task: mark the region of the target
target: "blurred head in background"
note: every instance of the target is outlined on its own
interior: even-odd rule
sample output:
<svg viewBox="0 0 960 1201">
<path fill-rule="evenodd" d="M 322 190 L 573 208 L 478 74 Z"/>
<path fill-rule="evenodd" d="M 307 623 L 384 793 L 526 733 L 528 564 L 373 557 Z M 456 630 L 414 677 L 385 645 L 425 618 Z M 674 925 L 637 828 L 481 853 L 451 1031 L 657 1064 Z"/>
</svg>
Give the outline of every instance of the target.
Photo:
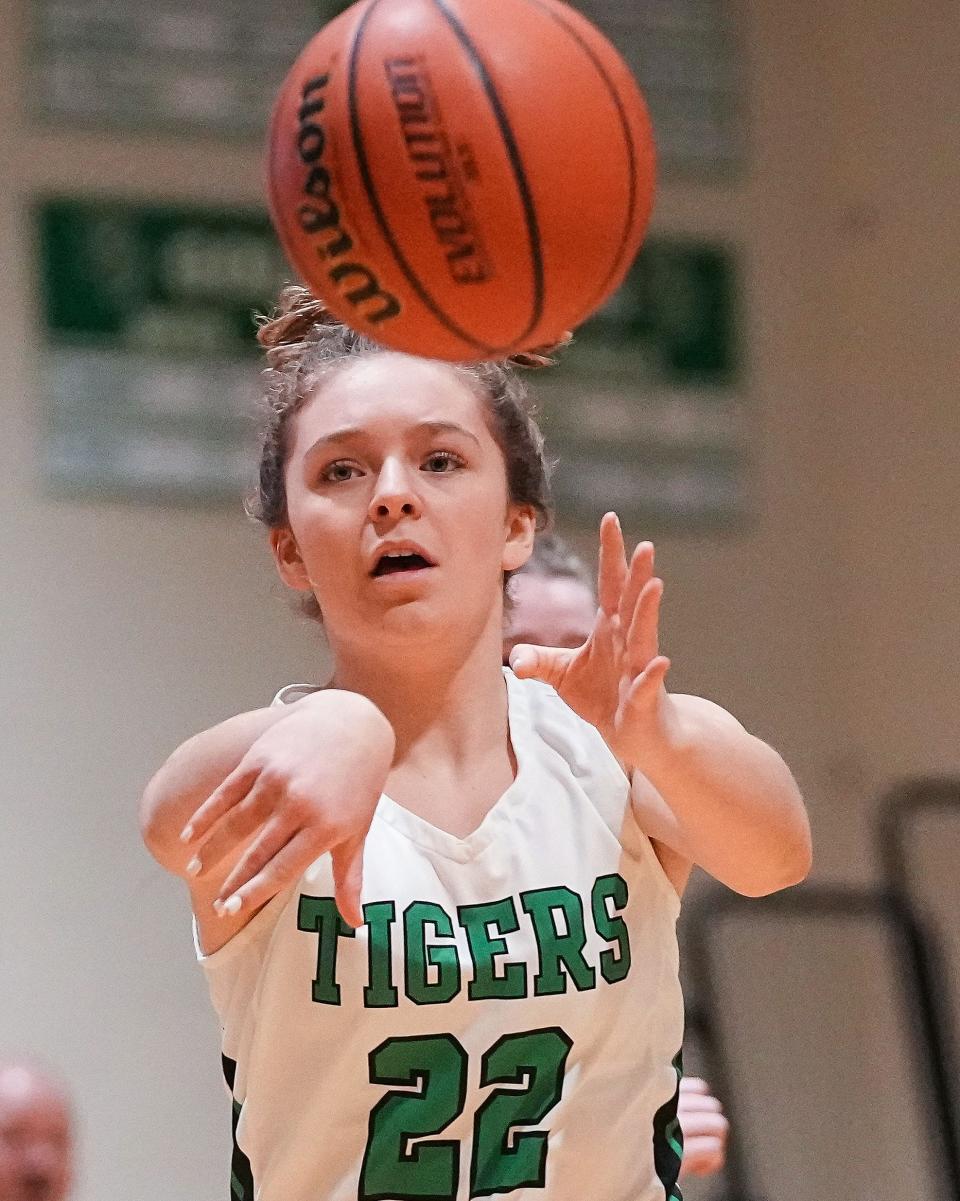
<svg viewBox="0 0 960 1201">
<path fill-rule="evenodd" d="M 524 643 L 566 648 L 576 648 L 586 641 L 594 625 L 597 605 L 592 578 L 583 563 L 555 534 L 541 534 L 536 540 L 533 553 L 525 565 L 511 580 L 509 592 L 511 602 L 505 615 L 503 654 L 507 665 L 512 647 Z"/>
<path fill-rule="evenodd" d="M 66 1201 L 73 1183 L 73 1121 L 70 1101 L 64 1086 L 39 1065 L 27 1061 L 0 1059 L 0 1201 Z"/>
</svg>

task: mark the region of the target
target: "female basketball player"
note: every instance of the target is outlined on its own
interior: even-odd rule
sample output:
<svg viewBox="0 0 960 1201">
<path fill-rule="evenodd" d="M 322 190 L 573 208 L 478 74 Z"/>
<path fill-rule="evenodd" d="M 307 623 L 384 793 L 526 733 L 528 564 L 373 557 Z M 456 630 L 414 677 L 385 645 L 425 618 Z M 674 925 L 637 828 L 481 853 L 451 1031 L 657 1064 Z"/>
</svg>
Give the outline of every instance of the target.
<svg viewBox="0 0 960 1201">
<path fill-rule="evenodd" d="M 537 537 L 531 556 L 510 582 L 510 600 L 504 628 L 503 650 L 505 666 L 515 645 L 525 643 L 573 649 L 583 645 L 589 637 L 595 621 L 597 605 L 592 581 L 584 564 L 558 536 L 547 533 Z M 707 1176 L 719 1172 L 725 1164 L 729 1125 L 720 1103 L 704 1079 L 684 1075 L 680 1082 L 677 1115 L 683 1138 L 683 1155 L 680 1176 Z"/>
<path fill-rule="evenodd" d="M 712 703 L 666 693 L 667 660 L 657 650 L 657 614 L 662 588 L 646 543 L 627 561 L 617 519 L 602 521 L 598 615 L 589 640 L 579 651 L 514 649 L 515 674 L 501 670 L 503 579 L 526 561 L 547 504 L 541 444 L 508 367 L 463 368 L 383 351 L 330 322 L 309 295 L 292 290 L 279 317 L 260 331 L 272 366 L 258 505 L 282 580 L 316 600 L 334 663 L 328 688 L 287 690 L 277 705 L 239 715 L 185 743 L 149 783 L 143 802 L 144 838 L 162 865 L 189 880 L 200 952 L 223 1031 L 223 1057 L 235 1113 L 234 1195 L 240 1201 L 332 1201 L 509 1195 L 518 1199 L 647 1201 L 672 1195 L 679 1167 L 674 1059 L 683 1036 L 675 935 L 679 887 L 693 861 L 742 893 L 757 895 L 797 882 L 809 869 L 809 831 L 797 788 L 779 756 Z"/>
</svg>

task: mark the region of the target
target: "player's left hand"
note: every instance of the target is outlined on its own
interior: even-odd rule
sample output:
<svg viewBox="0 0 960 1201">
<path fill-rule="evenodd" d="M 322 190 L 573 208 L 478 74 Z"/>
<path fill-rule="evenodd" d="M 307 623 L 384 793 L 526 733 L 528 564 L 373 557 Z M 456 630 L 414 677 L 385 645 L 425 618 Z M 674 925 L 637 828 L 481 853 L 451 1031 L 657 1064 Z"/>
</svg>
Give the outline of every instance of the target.
<svg viewBox="0 0 960 1201">
<path fill-rule="evenodd" d="M 636 548 L 628 565 L 620 522 L 614 513 L 607 513 L 601 521 L 598 579 L 599 606 L 595 625 L 585 645 L 574 650 L 517 645 L 510 654 L 510 665 L 519 678 L 537 678 L 553 686 L 564 701 L 580 716 L 595 726 L 622 763 L 632 768 L 642 764 L 647 753 L 668 746 L 677 723 L 664 682 L 671 662 L 659 652 L 658 622 L 663 581 L 654 576 L 654 546 L 642 541 Z"/>
<path fill-rule="evenodd" d="M 704 1080 L 694 1077 L 685 1077 L 681 1080 L 678 1102 L 678 1118 L 683 1135 L 683 1157 L 680 1177 L 711 1175 L 721 1170 L 725 1164 L 729 1124 L 723 1113 L 721 1104 Z"/>
</svg>

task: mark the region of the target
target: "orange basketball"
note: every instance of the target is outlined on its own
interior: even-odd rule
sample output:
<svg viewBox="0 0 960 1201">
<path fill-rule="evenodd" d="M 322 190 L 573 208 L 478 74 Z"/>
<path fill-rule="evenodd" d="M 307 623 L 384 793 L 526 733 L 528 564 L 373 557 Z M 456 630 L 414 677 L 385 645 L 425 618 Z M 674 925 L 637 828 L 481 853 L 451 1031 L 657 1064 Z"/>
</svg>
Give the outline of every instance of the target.
<svg viewBox="0 0 960 1201">
<path fill-rule="evenodd" d="M 457 361 L 498 358 L 556 340 L 595 310 L 622 281 L 646 230 L 653 197 L 654 151 L 647 109 L 627 66 L 606 38 L 583 16 L 559 0 L 359 0 L 309 42 L 284 82 L 275 106 L 269 139 L 268 182 L 273 220 L 291 265 L 337 317 L 385 345 L 411 353 Z"/>
</svg>

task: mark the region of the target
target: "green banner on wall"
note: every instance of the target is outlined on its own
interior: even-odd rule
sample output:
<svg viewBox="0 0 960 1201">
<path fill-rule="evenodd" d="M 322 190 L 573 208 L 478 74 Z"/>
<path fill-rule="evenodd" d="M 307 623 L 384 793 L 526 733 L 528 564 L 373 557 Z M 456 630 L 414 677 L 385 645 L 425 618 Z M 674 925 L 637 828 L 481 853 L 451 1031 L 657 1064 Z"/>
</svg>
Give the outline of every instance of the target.
<svg viewBox="0 0 960 1201">
<path fill-rule="evenodd" d="M 575 343 L 561 354 L 559 366 L 531 376 L 531 386 L 539 400 L 548 446 L 558 463 L 553 485 L 560 513 L 593 524 L 607 508 L 616 508 L 623 519 L 648 530 L 733 528 L 747 511 L 747 420 L 739 384 L 737 312 L 739 297 L 734 250 L 720 243 L 655 235 L 647 241 L 622 288 L 599 313 L 576 332 Z"/>
<path fill-rule="evenodd" d="M 235 498 L 249 481 L 252 468 L 253 406 L 260 385 L 253 314 L 271 308 L 281 280 L 290 276 L 264 213 L 52 198 L 36 208 L 42 336 L 41 380 L 46 403 L 45 474 L 54 486 L 96 494 L 139 492 L 160 498 L 195 496 Z"/>
<path fill-rule="evenodd" d="M 253 412 L 260 384 L 253 314 L 271 309 L 281 280 L 290 277 L 265 214 L 255 211 L 51 198 L 36 207 L 42 341 L 41 377 L 47 412 L 43 472 L 55 488 L 92 495 L 136 495 L 163 501 L 181 498 L 235 499 L 253 481 Z M 734 254 L 723 245 L 660 236 L 649 240 L 622 288 L 604 309 L 578 331 L 558 367 L 527 377 L 543 417 L 549 452 L 560 461 L 554 483 L 561 514 L 593 523 L 610 506 L 647 529 L 733 527 L 745 513 L 746 424 L 738 386 Z"/>
</svg>

